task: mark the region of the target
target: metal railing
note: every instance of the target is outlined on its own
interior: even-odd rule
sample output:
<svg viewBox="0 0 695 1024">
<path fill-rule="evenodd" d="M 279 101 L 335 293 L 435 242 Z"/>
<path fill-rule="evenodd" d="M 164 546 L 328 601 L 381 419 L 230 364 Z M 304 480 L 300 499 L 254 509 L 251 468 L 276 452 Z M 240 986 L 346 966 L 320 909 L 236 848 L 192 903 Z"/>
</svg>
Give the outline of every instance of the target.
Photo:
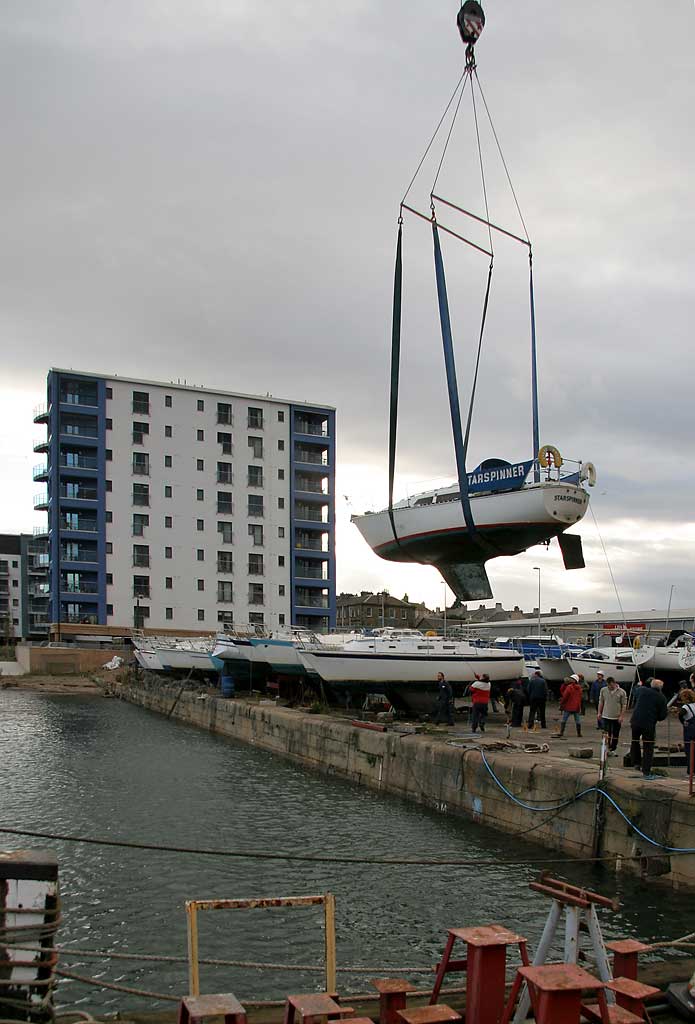
<svg viewBox="0 0 695 1024">
<path fill-rule="evenodd" d="M 254 516 L 252 517 L 263 518 L 264 516 L 264 507 L 256 507 L 249 505 L 248 507 L 247 514 L 249 517 Z"/>
<path fill-rule="evenodd" d="M 217 565 L 217 572 L 220 573 L 229 574 L 233 573 L 233 563 L 231 560 L 227 561 L 222 561 L 218 560 Z"/>
<path fill-rule="evenodd" d="M 253 474 L 249 473 L 247 476 L 247 487 L 257 487 L 261 488 L 264 486 L 262 474 Z"/>
<path fill-rule="evenodd" d="M 49 475 L 49 467 L 46 465 L 38 465 L 33 468 L 33 480 L 35 481 L 43 479 Z"/>
<path fill-rule="evenodd" d="M 97 501 L 98 495 L 96 488 L 80 488 L 76 489 L 76 492 L 70 493 L 70 489 L 66 487 L 61 487 L 59 493 L 61 498 L 72 500 L 82 500 Z"/>
<path fill-rule="evenodd" d="M 33 528 L 33 536 L 36 538 L 43 537 L 47 537 L 49 533 L 49 527 L 47 522 L 45 525 L 35 526 Z"/>
<path fill-rule="evenodd" d="M 296 477 L 296 489 L 303 492 L 310 493 L 320 494 L 328 497 L 327 492 L 324 490 L 320 480 L 316 480 L 309 478 Z"/>
<path fill-rule="evenodd" d="M 298 506 L 295 510 L 296 518 L 307 521 L 323 523 L 328 526 L 328 520 L 323 516 L 322 507 L 317 509 L 310 506 Z"/>
<path fill-rule="evenodd" d="M 64 531 L 74 531 L 95 533 L 98 532 L 98 525 L 96 520 L 81 520 L 79 519 L 75 522 L 65 518 L 61 518 L 60 523 L 60 529 Z"/>
<path fill-rule="evenodd" d="M 33 451 L 38 453 L 48 449 L 50 446 L 50 437 L 33 441 Z"/>
<path fill-rule="evenodd" d="M 321 424 L 315 423 L 305 420 L 295 419 L 295 432 L 314 436 L 329 437 L 327 425 L 322 423 Z"/>
<path fill-rule="evenodd" d="M 91 393 L 83 395 L 78 392 L 65 392 L 60 394 L 60 403 L 69 405 L 82 406 L 93 408 L 97 408 L 97 397 L 96 393 Z"/>
<path fill-rule="evenodd" d="M 96 470 L 98 468 L 97 459 L 93 457 L 79 455 L 63 454 L 60 458 L 60 467 Z"/>
<path fill-rule="evenodd" d="M 86 613 L 73 613 L 61 614 L 60 622 L 68 624 L 75 624 L 98 625 L 98 614 Z"/>
<path fill-rule="evenodd" d="M 264 429 L 264 422 L 263 417 L 255 417 L 249 416 L 247 422 L 247 429 Z"/>
<path fill-rule="evenodd" d="M 221 411 L 218 407 L 217 414 L 217 425 L 224 425 L 233 426 L 233 414 L 230 410 L 230 412 Z"/>
<path fill-rule="evenodd" d="M 217 513 L 224 515 L 229 515 L 233 514 L 233 502 L 222 502 L 218 500 L 217 505 Z"/>
<path fill-rule="evenodd" d="M 60 434 L 67 437 L 86 437 L 95 439 L 98 435 L 96 426 L 81 424 L 73 424 L 61 423 L 59 430 Z"/>
<path fill-rule="evenodd" d="M 60 592 L 79 594 L 95 594 L 99 592 L 99 585 L 97 581 L 77 581 L 69 582 L 61 580 Z"/>
<path fill-rule="evenodd" d="M 322 580 L 328 582 L 328 576 L 324 574 L 321 568 L 315 567 L 307 567 L 303 568 L 296 566 L 295 575 L 298 578 Z"/>
<path fill-rule="evenodd" d="M 86 551 L 78 549 L 77 552 L 71 551 L 67 551 L 69 550 L 61 547 L 60 555 L 61 561 L 92 563 L 98 563 L 97 551 Z"/>
<path fill-rule="evenodd" d="M 328 457 L 321 452 L 316 452 L 304 449 L 296 448 L 295 451 L 295 460 L 300 463 L 320 465 L 328 467 Z"/>
<path fill-rule="evenodd" d="M 226 484 L 233 485 L 233 473 L 230 471 L 219 471 L 218 469 L 216 476 L 217 483 Z"/>
<path fill-rule="evenodd" d="M 150 555 L 141 554 L 139 555 L 133 555 L 133 563 L 132 563 L 134 567 L 149 568 L 150 566 Z"/>
<path fill-rule="evenodd" d="M 34 422 L 40 421 L 40 420 L 48 418 L 50 411 L 50 405 L 44 404 L 37 405 L 34 409 L 33 416 Z"/>
<path fill-rule="evenodd" d="M 43 507 L 47 507 L 49 503 L 49 497 L 47 493 L 43 494 L 35 495 L 33 499 L 33 507 L 38 509 Z"/>
</svg>

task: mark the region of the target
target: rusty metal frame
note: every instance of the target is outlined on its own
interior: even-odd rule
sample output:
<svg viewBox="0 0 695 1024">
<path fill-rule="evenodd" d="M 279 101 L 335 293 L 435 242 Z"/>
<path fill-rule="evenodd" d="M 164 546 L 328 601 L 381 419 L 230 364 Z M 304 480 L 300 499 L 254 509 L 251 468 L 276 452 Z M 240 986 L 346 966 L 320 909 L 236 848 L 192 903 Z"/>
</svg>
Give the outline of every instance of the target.
<svg viewBox="0 0 695 1024">
<path fill-rule="evenodd" d="M 320 895 L 289 897 L 248 899 L 222 899 L 186 901 L 189 978 L 189 995 L 198 996 L 200 991 L 197 911 L 206 910 L 272 909 L 270 908 L 323 905 L 324 912 L 325 991 L 330 994 L 336 990 L 335 895 L 329 892 Z"/>
</svg>

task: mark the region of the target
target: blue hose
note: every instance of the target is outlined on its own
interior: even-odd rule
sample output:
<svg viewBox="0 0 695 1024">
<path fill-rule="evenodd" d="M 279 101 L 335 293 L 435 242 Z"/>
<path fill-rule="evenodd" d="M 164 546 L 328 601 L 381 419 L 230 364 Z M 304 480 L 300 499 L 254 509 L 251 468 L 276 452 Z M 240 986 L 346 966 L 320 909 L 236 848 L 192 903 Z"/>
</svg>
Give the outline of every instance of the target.
<svg viewBox="0 0 695 1024">
<path fill-rule="evenodd" d="M 640 830 L 629 818 L 614 798 L 599 787 L 595 786 L 589 787 L 581 791 L 574 796 L 558 803 L 551 805 L 542 805 L 522 801 L 513 795 L 495 774 L 486 757 L 485 752 L 481 747 L 480 751 L 484 766 L 500 790 L 514 803 L 524 809 L 534 812 L 546 812 L 560 810 L 578 801 L 591 793 L 597 793 L 609 802 L 631 828 L 636 833 L 647 842 L 669 853 L 695 854 L 695 848 L 682 848 L 670 847 L 652 838 Z"/>
</svg>

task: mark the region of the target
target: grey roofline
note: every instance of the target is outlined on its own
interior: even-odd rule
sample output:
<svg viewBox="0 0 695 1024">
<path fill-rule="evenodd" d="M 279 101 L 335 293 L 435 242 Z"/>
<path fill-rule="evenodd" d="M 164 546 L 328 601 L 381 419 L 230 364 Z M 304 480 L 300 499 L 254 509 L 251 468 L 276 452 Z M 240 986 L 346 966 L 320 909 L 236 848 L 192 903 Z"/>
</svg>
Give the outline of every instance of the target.
<svg viewBox="0 0 695 1024">
<path fill-rule="evenodd" d="M 97 373 L 69 368 L 50 367 L 50 372 L 62 374 L 74 374 L 78 376 L 96 379 L 119 381 L 131 384 L 141 384 L 149 386 L 209 393 L 244 399 L 254 399 L 264 401 L 271 401 L 279 404 L 301 406 L 335 412 L 336 407 L 322 403 L 314 403 L 276 397 L 268 394 L 264 395 L 236 392 L 199 385 L 191 385 L 178 383 L 171 381 L 159 381 L 114 374 Z"/>
<path fill-rule="evenodd" d="M 648 610 L 626 611 L 624 615 L 619 611 L 610 611 L 591 614 L 587 613 L 560 615 L 552 616 L 542 612 L 540 622 L 544 625 L 576 625 L 610 623 L 620 623 L 627 621 L 628 625 L 635 622 L 649 622 L 665 620 L 667 616 L 666 610 L 652 609 Z M 490 624 L 496 626 L 513 626 L 518 629 L 529 628 L 538 621 L 537 614 L 530 613 L 522 619 L 510 619 L 498 620 Z M 677 609 L 671 608 L 668 618 L 672 622 L 681 620 L 695 619 L 695 608 Z M 473 623 L 484 627 L 487 622 Z"/>
</svg>

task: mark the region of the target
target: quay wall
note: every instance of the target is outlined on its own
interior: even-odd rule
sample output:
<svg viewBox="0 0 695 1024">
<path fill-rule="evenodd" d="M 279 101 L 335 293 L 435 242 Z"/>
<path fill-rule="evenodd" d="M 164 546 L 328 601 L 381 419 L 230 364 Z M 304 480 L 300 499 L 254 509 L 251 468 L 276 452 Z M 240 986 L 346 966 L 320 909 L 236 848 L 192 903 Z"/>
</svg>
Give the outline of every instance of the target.
<svg viewBox="0 0 695 1024">
<path fill-rule="evenodd" d="M 591 857 L 594 831 L 595 794 L 572 803 L 557 813 L 526 810 L 502 792 L 486 768 L 480 751 L 448 743 L 439 736 L 374 731 L 352 725 L 349 721 L 274 706 L 201 695 L 172 682 L 119 680 L 111 689 L 127 701 L 203 729 L 252 745 L 328 774 L 383 792 L 403 797 L 443 813 L 462 815 L 510 834 L 508 858 L 515 856 L 514 835 L 545 846 L 539 857 L 552 856 L 552 850 L 582 858 Z M 597 764 L 541 754 L 490 750 L 485 756 L 501 783 L 523 803 L 551 805 L 567 800 L 597 782 Z M 638 829 L 669 847 L 695 847 L 695 799 L 688 799 L 687 787 L 623 777 L 608 780 L 605 788 Z M 695 856 L 672 856 L 647 842 L 611 807 L 606 805 L 599 854 L 610 859 L 609 867 L 641 874 L 674 886 L 695 889 Z M 409 854 L 395 846 L 393 854 Z"/>
</svg>

